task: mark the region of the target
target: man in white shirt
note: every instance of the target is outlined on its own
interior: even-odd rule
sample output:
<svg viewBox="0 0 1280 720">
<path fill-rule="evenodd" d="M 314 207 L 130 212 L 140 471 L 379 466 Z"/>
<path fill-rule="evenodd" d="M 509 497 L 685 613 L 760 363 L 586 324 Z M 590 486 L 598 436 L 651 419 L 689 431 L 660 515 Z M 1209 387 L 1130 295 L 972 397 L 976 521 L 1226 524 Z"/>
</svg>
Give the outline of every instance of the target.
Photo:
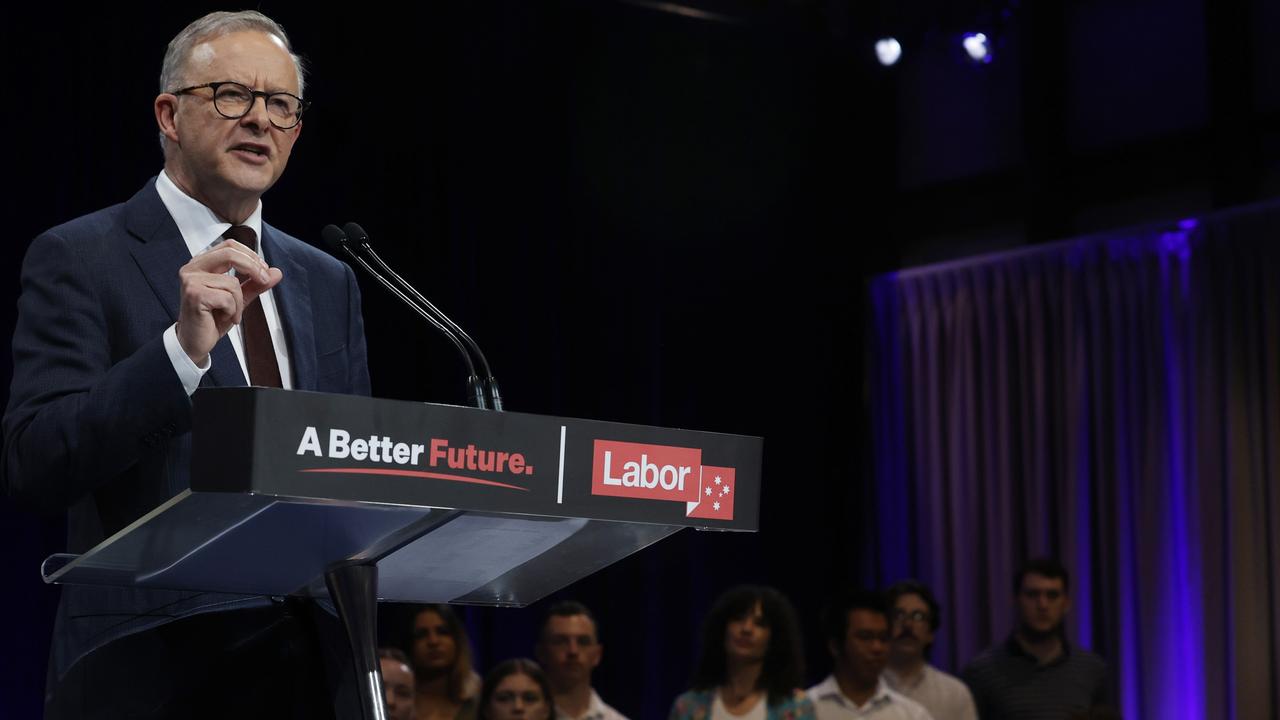
<svg viewBox="0 0 1280 720">
<path fill-rule="evenodd" d="M 890 610 L 892 640 L 884 678 L 891 688 L 923 705 L 936 720 L 976 720 L 977 714 L 973 699 L 966 685 L 956 677 L 939 670 L 926 661 L 940 622 L 940 606 L 927 586 L 912 580 L 905 580 L 891 586 L 886 592 Z"/>
<path fill-rule="evenodd" d="M 877 593 L 862 591 L 848 591 L 832 599 L 823 612 L 823 623 L 828 649 L 835 663 L 834 672 L 823 681 L 807 690 L 820 720 L 849 720 L 858 719 L 893 720 L 933 720 L 921 705 L 891 689 L 881 676 L 886 666 L 890 639 L 889 620 L 885 600 Z"/>
<path fill-rule="evenodd" d="M 550 608 L 542 625 L 536 650 L 536 654 L 546 673 L 554 695 L 557 720 L 626 720 L 625 716 L 602 701 L 591 685 L 591 675 L 602 659 L 603 647 L 599 641 L 596 621 L 590 610 L 583 604 L 573 601 L 561 601 Z"/>
</svg>

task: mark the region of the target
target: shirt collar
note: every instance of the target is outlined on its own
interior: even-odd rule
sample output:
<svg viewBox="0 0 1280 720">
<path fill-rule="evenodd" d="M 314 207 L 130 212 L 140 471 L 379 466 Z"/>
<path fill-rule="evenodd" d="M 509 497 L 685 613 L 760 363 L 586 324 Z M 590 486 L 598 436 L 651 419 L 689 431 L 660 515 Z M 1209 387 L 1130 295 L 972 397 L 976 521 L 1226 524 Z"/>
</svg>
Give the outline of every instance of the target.
<svg viewBox="0 0 1280 720">
<path fill-rule="evenodd" d="M 891 688 L 897 690 L 904 688 L 909 689 L 913 689 L 917 688 L 924 683 L 932 669 L 927 662 L 922 667 L 921 672 L 916 676 L 912 682 L 908 682 L 907 679 L 893 671 L 891 668 L 886 668 L 882 675 L 882 679 L 886 681 Z"/>
<path fill-rule="evenodd" d="M 584 714 L 575 718 L 557 708 L 557 717 L 563 720 L 599 720 L 604 717 L 604 709 L 603 702 L 596 691 L 592 688 L 588 707 Z"/>
<path fill-rule="evenodd" d="M 1041 666 L 1038 658 L 1027 651 L 1018 641 L 1015 633 L 1010 634 L 1005 644 L 1006 650 L 1010 656 L 1026 660 L 1039 667 L 1052 667 L 1065 662 L 1069 659 L 1072 653 L 1072 647 L 1065 637 L 1062 638 L 1062 653 L 1052 661 Z"/>
<path fill-rule="evenodd" d="M 814 688 L 814 694 L 821 699 L 829 699 L 854 710 L 863 711 L 889 703 L 892 699 L 887 685 L 883 677 L 878 679 L 876 690 L 866 703 L 860 706 L 845 695 L 839 686 L 838 682 L 832 673 L 825 680 Z"/>
<path fill-rule="evenodd" d="M 163 169 L 157 177 L 156 189 L 163 203 L 173 218 L 192 256 L 201 254 L 220 241 L 223 234 L 233 224 L 220 220 L 213 211 L 181 190 L 169 177 Z M 260 240 L 262 236 L 262 204 L 260 199 L 253 212 L 242 224 L 251 228 Z M 263 251 L 259 240 L 258 254 L 262 257 Z"/>
</svg>

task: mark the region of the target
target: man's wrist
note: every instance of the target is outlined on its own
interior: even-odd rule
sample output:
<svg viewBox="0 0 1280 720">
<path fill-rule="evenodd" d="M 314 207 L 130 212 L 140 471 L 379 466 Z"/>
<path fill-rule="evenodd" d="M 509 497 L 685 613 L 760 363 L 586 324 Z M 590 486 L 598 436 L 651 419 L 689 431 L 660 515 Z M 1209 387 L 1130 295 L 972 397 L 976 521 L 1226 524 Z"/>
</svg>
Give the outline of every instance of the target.
<svg viewBox="0 0 1280 720">
<path fill-rule="evenodd" d="M 176 323 L 166 330 L 163 337 L 164 346 L 177 376 L 181 381 L 188 396 L 194 393 L 204 375 L 211 366 L 211 356 L 205 356 L 204 363 L 197 365 L 182 347 L 177 336 L 177 328 Z"/>
</svg>

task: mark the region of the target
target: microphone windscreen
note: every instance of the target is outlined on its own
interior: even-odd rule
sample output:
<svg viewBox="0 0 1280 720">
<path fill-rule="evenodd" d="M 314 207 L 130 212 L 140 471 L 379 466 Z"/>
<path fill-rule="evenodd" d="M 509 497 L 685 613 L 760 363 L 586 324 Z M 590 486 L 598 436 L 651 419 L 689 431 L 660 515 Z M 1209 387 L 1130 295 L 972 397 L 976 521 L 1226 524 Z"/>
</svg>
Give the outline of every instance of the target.
<svg viewBox="0 0 1280 720">
<path fill-rule="evenodd" d="M 350 222 L 344 225 L 345 232 L 351 241 L 358 245 L 367 244 L 369 236 L 360 225 L 354 222 Z"/>
<path fill-rule="evenodd" d="M 342 245 L 347 241 L 348 235 L 334 224 L 329 224 L 324 227 L 321 232 L 322 238 L 326 246 L 335 254 L 342 255 Z"/>
</svg>

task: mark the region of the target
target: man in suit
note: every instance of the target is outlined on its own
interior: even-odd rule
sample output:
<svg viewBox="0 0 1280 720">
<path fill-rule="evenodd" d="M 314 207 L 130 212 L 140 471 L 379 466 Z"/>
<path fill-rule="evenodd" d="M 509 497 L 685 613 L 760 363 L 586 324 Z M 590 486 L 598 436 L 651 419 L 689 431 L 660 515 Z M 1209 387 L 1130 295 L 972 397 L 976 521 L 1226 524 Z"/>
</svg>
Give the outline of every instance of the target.
<svg viewBox="0 0 1280 720">
<path fill-rule="evenodd" d="M 51 229 L 33 241 L 24 260 L 19 316 L 13 340 L 14 376 L 4 423 L 4 480 L 8 491 L 45 507 L 68 508 L 69 551 L 82 553 L 189 486 L 191 396 L 198 388 L 249 384 L 368 395 L 369 383 L 358 287 L 348 267 L 263 222 L 261 196 L 279 179 L 302 129 L 303 70 L 280 26 L 258 12 L 212 13 L 190 24 L 168 46 L 154 109 L 164 151 L 164 170 L 128 201 Z M 227 595 L 70 586 L 63 589 L 50 664 L 47 717 L 332 717 L 329 688 L 343 679 L 319 660 L 325 647 L 346 642 L 313 604 Z"/>
</svg>

